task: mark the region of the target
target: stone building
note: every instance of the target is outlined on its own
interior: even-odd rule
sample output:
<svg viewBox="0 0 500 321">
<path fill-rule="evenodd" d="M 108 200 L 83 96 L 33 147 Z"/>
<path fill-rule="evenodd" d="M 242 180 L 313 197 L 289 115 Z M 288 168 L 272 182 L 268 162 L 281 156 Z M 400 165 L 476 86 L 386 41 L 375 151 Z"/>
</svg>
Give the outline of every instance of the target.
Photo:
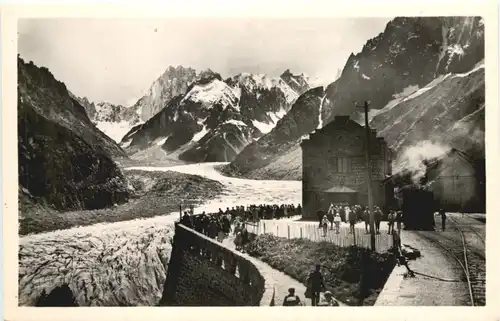
<svg viewBox="0 0 500 321">
<path fill-rule="evenodd" d="M 315 131 L 302 141 L 303 173 L 302 190 L 303 217 L 315 219 L 318 211 L 327 211 L 330 203 L 339 204 L 355 204 L 368 205 L 368 199 L 365 169 L 365 157 L 364 150 L 366 133 L 365 128 L 352 120 L 347 116 L 336 116 L 334 120 L 321 129 Z M 374 204 L 383 208 L 393 200 L 393 189 L 391 184 L 385 182 L 386 178 L 391 175 L 392 167 L 391 163 L 392 159 L 391 152 L 383 138 L 376 135 L 376 131 L 372 129 L 370 139 L 372 182 L 372 192 Z"/>
</svg>

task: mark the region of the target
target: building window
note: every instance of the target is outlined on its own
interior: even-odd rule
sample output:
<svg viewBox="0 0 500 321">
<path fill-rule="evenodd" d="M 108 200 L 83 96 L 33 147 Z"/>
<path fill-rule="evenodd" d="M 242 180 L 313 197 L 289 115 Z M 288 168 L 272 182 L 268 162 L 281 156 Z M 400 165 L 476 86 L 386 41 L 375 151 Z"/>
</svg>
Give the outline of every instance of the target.
<svg viewBox="0 0 500 321">
<path fill-rule="evenodd" d="M 337 172 L 342 173 L 350 172 L 351 170 L 351 165 L 350 158 L 343 157 L 339 157 L 338 159 L 337 157 Z"/>
</svg>

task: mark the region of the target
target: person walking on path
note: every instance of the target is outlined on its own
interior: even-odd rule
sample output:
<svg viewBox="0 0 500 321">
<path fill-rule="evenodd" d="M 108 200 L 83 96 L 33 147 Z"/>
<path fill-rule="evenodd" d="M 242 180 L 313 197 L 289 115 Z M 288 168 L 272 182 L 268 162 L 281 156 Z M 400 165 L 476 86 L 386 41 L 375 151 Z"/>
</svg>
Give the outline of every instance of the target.
<svg viewBox="0 0 500 321">
<path fill-rule="evenodd" d="M 365 224 L 365 234 L 369 234 L 369 223 L 370 217 L 369 210 L 367 207 L 364 211 L 363 217 Z"/>
<path fill-rule="evenodd" d="M 374 215 L 375 225 L 376 234 L 380 234 L 380 224 L 382 217 L 382 213 L 379 207 L 377 206 L 376 206 L 374 211 Z"/>
<path fill-rule="evenodd" d="M 334 220 L 335 214 L 335 210 L 333 204 L 330 204 L 330 206 L 328 210 L 327 216 L 329 221 L 331 225 L 330 230 L 333 230 Z"/>
<path fill-rule="evenodd" d="M 339 213 L 337 212 L 334 219 L 335 229 L 335 233 L 338 234 L 340 233 L 340 227 L 341 219 Z"/>
<path fill-rule="evenodd" d="M 311 305 L 313 306 L 317 306 L 319 302 L 320 297 L 320 293 L 325 290 L 324 278 L 321 272 L 321 267 L 319 264 L 315 266 L 315 271 L 311 272 L 307 280 L 307 288 L 306 293 L 309 292 L 311 299 Z"/>
<path fill-rule="evenodd" d="M 350 225 L 350 232 L 348 233 L 353 234 L 354 232 L 356 221 L 356 213 L 352 210 L 347 207 L 346 206 L 346 211 L 347 215 Z"/>
<path fill-rule="evenodd" d="M 324 216 L 325 216 L 323 211 L 319 211 L 318 210 L 317 215 L 319 222 L 319 227 L 317 228 L 322 228 L 322 225 Z"/>
<path fill-rule="evenodd" d="M 445 211 L 441 208 L 439 211 L 439 213 L 441 217 L 442 232 L 443 231 L 445 231 L 446 219 L 447 218 L 446 215 Z"/>
<path fill-rule="evenodd" d="M 299 306 L 301 305 L 301 301 L 299 297 L 295 294 L 295 289 L 293 288 L 291 288 L 287 291 L 289 292 L 288 295 L 286 295 L 283 301 L 283 306 Z"/>
<path fill-rule="evenodd" d="M 402 211 L 398 210 L 396 213 L 396 221 L 398 232 L 399 234 L 401 231 L 401 224 L 403 220 L 403 215 Z"/>
<path fill-rule="evenodd" d="M 386 234 L 392 234 L 392 232 L 394 229 L 394 211 L 392 210 L 390 210 L 388 216 L 388 233 Z"/>
<path fill-rule="evenodd" d="M 322 225 L 321 225 L 323 229 L 323 237 L 326 237 L 327 235 L 328 227 L 328 223 L 329 223 L 328 219 L 326 215 L 324 215 L 322 221 Z"/>
</svg>

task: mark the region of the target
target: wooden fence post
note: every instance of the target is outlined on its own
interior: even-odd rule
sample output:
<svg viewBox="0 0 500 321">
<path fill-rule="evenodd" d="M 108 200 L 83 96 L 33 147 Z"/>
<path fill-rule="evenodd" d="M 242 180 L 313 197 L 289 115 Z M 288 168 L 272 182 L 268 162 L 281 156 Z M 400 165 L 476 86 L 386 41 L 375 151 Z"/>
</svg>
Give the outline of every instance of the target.
<svg viewBox="0 0 500 321">
<path fill-rule="evenodd" d="M 288 239 L 290 239 L 290 226 L 289 225 L 287 226 L 288 230 Z"/>
<path fill-rule="evenodd" d="M 300 237 L 302 240 L 303 236 L 302 227 L 300 227 Z"/>
<path fill-rule="evenodd" d="M 267 233 L 266 232 L 266 226 L 264 221 L 263 223 L 263 231 L 264 233 L 263 234 Z"/>
</svg>

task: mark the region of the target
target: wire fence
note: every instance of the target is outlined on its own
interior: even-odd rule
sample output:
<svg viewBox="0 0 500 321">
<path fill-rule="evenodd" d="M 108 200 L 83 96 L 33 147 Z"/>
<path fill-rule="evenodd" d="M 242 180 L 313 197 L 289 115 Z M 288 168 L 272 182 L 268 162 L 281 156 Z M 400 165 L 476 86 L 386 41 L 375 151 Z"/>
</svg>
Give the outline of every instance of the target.
<svg viewBox="0 0 500 321">
<path fill-rule="evenodd" d="M 318 224 L 310 224 L 298 222 L 289 222 L 267 220 L 246 225 L 249 232 L 257 235 L 266 234 L 271 234 L 280 237 L 291 239 L 306 239 L 317 242 L 326 241 L 342 247 L 346 247 L 354 245 L 366 248 L 371 248 L 370 234 L 366 233 L 365 229 L 358 226 L 354 227 L 354 233 L 350 233 L 350 229 L 348 224 L 343 223 L 340 228 L 337 234 L 335 226 L 331 230 L 329 226 L 325 237 L 323 229 L 318 228 Z M 375 235 L 376 251 L 383 252 L 392 247 L 392 236 L 385 231 L 381 231 L 381 233 Z"/>
</svg>

